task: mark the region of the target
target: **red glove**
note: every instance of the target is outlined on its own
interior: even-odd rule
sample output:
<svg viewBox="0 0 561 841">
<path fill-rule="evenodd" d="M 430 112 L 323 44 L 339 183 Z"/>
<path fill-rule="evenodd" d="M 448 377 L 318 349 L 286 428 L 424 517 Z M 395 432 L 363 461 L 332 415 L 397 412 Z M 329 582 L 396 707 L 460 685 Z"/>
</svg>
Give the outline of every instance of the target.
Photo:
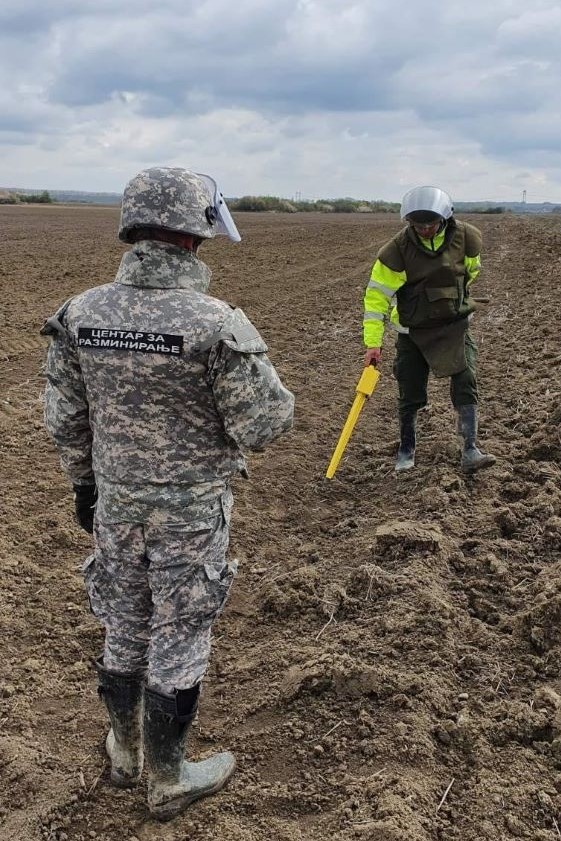
<svg viewBox="0 0 561 841">
<path fill-rule="evenodd" d="M 378 366 L 380 362 L 382 353 L 381 348 L 368 348 L 365 355 L 364 360 L 364 366 L 367 367 L 370 365 Z"/>
</svg>

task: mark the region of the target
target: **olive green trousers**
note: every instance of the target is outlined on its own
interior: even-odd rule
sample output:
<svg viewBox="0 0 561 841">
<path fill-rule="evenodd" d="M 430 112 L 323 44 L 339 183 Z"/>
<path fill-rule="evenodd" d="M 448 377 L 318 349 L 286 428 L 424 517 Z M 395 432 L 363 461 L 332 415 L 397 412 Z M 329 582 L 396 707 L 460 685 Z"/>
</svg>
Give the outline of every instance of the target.
<svg viewBox="0 0 561 841">
<path fill-rule="evenodd" d="M 427 388 L 430 368 L 422 353 L 408 335 L 399 333 L 397 340 L 393 372 L 398 383 L 399 391 L 398 405 L 400 417 L 416 412 L 427 404 Z M 465 336 L 465 349 L 467 365 L 464 370 L 450 377 L 450 392 L 452 404 L 456 408 L 463 405 L 478 404 L 478 395 L 476 371 L 477 347 L 468 330 Z"/>
</svg>

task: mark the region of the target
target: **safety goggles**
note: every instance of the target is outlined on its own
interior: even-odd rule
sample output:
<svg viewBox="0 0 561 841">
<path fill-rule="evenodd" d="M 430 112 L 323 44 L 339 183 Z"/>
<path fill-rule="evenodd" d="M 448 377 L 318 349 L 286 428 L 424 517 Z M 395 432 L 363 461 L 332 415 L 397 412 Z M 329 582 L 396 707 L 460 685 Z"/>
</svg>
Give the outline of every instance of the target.
<svg viewBox="0 0 561 841">
<path fill-rule="evenodd" d="M 206 174 L 196 173 L 208 187 L 213 198 L 213 204 L 206 208 L 206 218 L 209 224 L 215 228 L 216 232 L 227 236 L 234 242 L 241 242 L 241 237 L 223 196 L 219 189 L 215 180 Z"/>
<path fill-rule="evenodd" d="M 425 223 L 426 222 L 410 222 L 411 226 L 416 230 L 421 231 L 429 231 L 434 229 L 439 228 L 442 223 L 442 220 L 436 220 L 438 221 Z"/>
</svg>

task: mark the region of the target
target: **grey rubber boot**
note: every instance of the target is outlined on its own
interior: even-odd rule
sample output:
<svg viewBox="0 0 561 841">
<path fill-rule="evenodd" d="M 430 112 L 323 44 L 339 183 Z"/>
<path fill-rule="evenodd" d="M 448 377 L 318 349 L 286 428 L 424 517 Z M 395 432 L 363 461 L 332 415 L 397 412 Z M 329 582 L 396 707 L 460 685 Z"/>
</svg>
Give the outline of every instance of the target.
<svg viewBox="0 0 561 841">
<path fill-rule="evenodd" d="M 398 452 L 395 468 L 396 473 L 403 472 L 412 469 L 415 465 L 416 429 L 416 411 L 402 415 L 400 418 L 400 446 Z"/>
<path fill-rule="evenodd" d="M 458 409 L 458 415 L 459 429 L 463 438 L 464 442 L 461 464 L 462 470 L 469 473 L 474 472 L 480 469 L 494 465 L 496 462 L 496 457 L 490 454 L 485 454 L 479 450 L 476 443 L 477 439 L 477 406 L 474 404 L 461 406 Z"/>
<path fill-rule="evenodd" d="M 194 801 L 217 792 L 223 787 L 235 771 L 236 764 L 234 756 L 226 751 L 199 762 L 189 762 L 183 757 L 189 731 L 196 714 L 199 694 L 199 685 L 191 689 L 177 691 L 173 697 L 147 688 L 145 695 L 144 738 L 148 773 L 148 806 L 152 815 L 162 821 L 169 820 L 184 811 Z"/>
<path fill-rule="evenodd" d="M 143 767 L 143 732 L 142 727 L 143 715 L 144 673 L 130 674 L 117 673 L 106 669 L 99 658 L 95 663 L 98 674 L 98 692 L 108 711 L 111 727 L 106 739 L 106 752 L 111 761 L 111 782 L 116 786 L 122 788 L 133 787 L 139 782 Z"/>
</svg>

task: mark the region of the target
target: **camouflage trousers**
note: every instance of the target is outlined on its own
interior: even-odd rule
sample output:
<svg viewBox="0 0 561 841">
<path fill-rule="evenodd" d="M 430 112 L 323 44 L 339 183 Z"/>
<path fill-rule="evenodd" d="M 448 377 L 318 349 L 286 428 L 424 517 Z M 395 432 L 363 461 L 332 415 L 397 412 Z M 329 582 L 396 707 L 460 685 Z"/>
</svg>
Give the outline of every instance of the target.
<svg viewBox="0 0 561 841">
<path fill-rule="evenodd" d="M 159 525 L 94 522 L 95 553 L 86 560 L 83 571 L 92 611 L 105 627 L 104 666 L 110 670 L 126 673 L 145 671 L 148 686 L 171 695 L 174 689 L 187 689 L 200 682 L 207 668 L 210 653 L 212 624 L 222 611 L 235 575 L 235 566 L 228 563 L 227 556 L 232 495 L 229 491 L 221 499 L 220 512 L 207 519 L 194 522 Z"/>
</svg>

